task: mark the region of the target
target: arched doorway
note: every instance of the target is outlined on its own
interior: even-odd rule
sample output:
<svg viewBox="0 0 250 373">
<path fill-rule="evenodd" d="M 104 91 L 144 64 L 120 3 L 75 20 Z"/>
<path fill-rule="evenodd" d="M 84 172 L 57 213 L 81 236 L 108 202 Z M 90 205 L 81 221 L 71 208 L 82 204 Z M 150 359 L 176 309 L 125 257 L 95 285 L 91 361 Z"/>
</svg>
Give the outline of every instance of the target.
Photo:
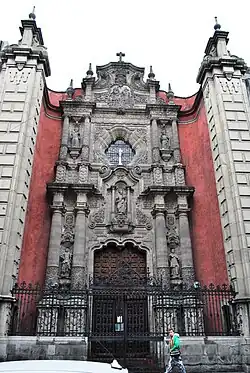
<svg viewBox="0 0 250 373">
<path fill-rule="evenodd" d="M 90 352 L 92 361 L 105 361 L 110 362 L 114 356 L 123 366 L 131 367 L 136 366 L 141 362 L 148 360 L 152 349 L 152 343 L 150 343 L 150 333 L 152 330 L 152 298 L 157 295 L 153 291 L 153 287 L 149 290 L 150 285 L 148 284 L 146 252 L 140 250 L 131 243 L 126 244 L 124 247 L 118 247 L 112 243 L 102 249 L 95 252 L 94 259 L 94 271 L 92 287 L 92 294 L 93 298 L 92 307 L 92 316 L 90 344 L 91 344 Z M 156 371 L 151 364 L 150 371 Z"/>
<path fill-rule="evenodd" d="M 124 247 L 118 247 L 115 243 L 111 243 L 102 249 L 95 252 L 94 259 L 94 284 L 98 285 L 123 286 L 129 285 L 130 282 L 135 283 L 145 280 L 147 275 L 146 252 L 138 249 L 131 243 L 124 244 Z"/>
</svg>

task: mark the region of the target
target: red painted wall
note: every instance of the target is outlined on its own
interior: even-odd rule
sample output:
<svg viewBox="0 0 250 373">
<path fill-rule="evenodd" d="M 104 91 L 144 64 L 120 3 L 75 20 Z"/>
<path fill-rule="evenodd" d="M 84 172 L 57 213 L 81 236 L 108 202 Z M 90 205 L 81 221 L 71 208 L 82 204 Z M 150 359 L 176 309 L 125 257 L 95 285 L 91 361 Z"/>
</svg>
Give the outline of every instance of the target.
<svg viewBox="0 0 250 373">
<path fill-rule="evenodd" d="M 191 217 L 192 237 L 194 261 L 197 280 L 203 284 L 207 284 L 211 283 L 218 284 L 228 283 L 228 279 L 222 233 L 215 180 L 213 164 L 208 128 L 205 110 L 203 102 L 201 102 L 199 111 L 195 121 L 184 124 L 191 118 L 187 117 L 182 117 L 178 126 L 181 151 L 183 164 L 186 166 L 186 181 L 188 185 L 195 187 Z"/>
<path fill-rule="evenodd" d="M 187 184 L 196 188 L 193 200 L 193 208 L 191 213 L 193 253 L 197 280 L 204 284 L 214 283 L 221 284 L 228 281 L 220 218 L 209 137 L 206 116 L 203 102 L 201 102 L 198 114 L 190 110 L 194 104 L 196 95 L 188 98 L 175 98 L 176 104 L 180 105 L 182 110 L 189 110 L 189 115 L 182 112 L 178 127 L 183 162 L 186 167 Z M 38 282 L 42 285 L 44 281 L 50 228 L 50 213 L 46 193 L 46 184 L 54 180 L 54 167 L 58 157 L 61 133 L 61 123 L 60 114 L 55 110 L 50 109 L 42 105 L 37 139 L 27 211 L 19 274 L 19 282 L 24 281 L 34 283 Z M 48 91 L 50 103 L 58 107 L 60 101 L 65 97 L 64 93 Z M 162 98 L 166 98 L 165 92 L 158 92 Z M 77 89 L 75 95 L 81 94 L 81 90 Z M 46 116 L 47 111 L 53 118 Z"/>
<path fill-rule="evenodd" d="M 42 104 L 36 144 L 29 196 L 26 217 L 23 243 L 19 271 L 19 283 L 23 281 L 27 282 L 43 284 L 44 281 L 47 258 L 48 243 L 50 230 L 50 213 L 46 193 L 46 187 L 47 183 L 53 181 L 54 177 L 54 167 L 58 157 L 61 133 L 61 126 L 60 113 L 51 111 L 49 115 L 53 115 L 54 119 L 48 117 Z"/>
</svg>

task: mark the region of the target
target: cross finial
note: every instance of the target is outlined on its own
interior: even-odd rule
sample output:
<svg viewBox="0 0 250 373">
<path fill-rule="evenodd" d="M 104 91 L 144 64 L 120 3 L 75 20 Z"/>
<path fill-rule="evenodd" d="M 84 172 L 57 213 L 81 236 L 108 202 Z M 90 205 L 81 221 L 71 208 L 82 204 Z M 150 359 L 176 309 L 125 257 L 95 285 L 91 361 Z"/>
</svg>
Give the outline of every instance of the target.
<svg viewBox="0 0 250 373">
<path fill-rule="evenodd" d="M 119 62 L 123 62 L 122 59 L 122 57 L 125 57 L 125 53 L 121 52 L 120 52 L 115 55 L 119 57 Z"/>
</svg>

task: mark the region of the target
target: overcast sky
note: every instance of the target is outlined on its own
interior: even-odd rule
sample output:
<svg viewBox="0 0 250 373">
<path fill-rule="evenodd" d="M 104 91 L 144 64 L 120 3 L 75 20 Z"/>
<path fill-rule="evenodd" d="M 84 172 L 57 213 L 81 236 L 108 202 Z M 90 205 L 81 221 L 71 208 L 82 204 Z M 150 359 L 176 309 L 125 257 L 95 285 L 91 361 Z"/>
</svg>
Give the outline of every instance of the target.
<svg viewBox="0 0 250 373">
<path fill-rule="evenodd" d="M 249 30 L 250 0 L 236 1 L 232 0 L 135 0 L 12 0 L 0 2 L 0 39 L 6 40 L 10 43 L 16 43 L 20 38 L 19 28 L 21 19 L 27 18 L 34 4 L 36 6 L 37 26 L 41 27 L 45 44 L 48 49 L 52 74 L 47 80 L 48 87 L 54 90 L 65 90 L 73 77 L 75 87 L 79 87 L 88 67 L 88 63 L 92 62 L 94 70 L 96 65 L 101 65 L 117 60 L 116 53 L 120 51 L 126 53 L 125 61 L 130 62 L 141 67 L 145 67 L 147 75 L 151 64 L 162 89 L 166 90 L 170 81 L 175 94 L 179 96 L 189 96 L 195 93 L 199 88 L 196 82 L 196 76 L 204 54 L 205 47 L 209 37 L 213 35 L 214 16 L 217 16 L 223 30 L 230 32 L 230 39 L 228 47 L 231 53 L 244 58 L 250 66 L 250 34 Z"/>
</svg>

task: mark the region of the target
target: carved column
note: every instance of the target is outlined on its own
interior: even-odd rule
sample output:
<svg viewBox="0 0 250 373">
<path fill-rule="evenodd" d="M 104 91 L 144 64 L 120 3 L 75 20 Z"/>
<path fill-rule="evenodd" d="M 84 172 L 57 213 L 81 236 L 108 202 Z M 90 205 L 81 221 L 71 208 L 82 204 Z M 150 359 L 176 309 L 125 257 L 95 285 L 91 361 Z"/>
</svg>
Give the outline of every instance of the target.
<svg viewBox="0 0 250 373">
<path fill-rule="evenodd" d="M 61 242 L 62 224 L 63 200 L 63 192 L 54 192 L 53 204 L 51 208 L 53 212 L 52 215 L 51 228 L 49 246 L 47 264 L 46 284 L 58 283 L 59 267 L 60 246 Z"/>
<path fill-rule="evenodd" d="M 168 253 L 166 235 L 165 209 L 164 199 L 163 196 L 155 196 L 155 204 L 153 212 L 153 215 L 155 219 L 155 243 L 156 257 L 157 271 L 157 275 L 162 278 L 164 285 L 167 285 L 169 282 L 169 272 L 168 257 Z"/>
<path fill-rule="evenodd" d="M 157 163 L 160 161 L 159 144 L 158 127 L 157 123 L 157 119 L 152 119 L 151 125 L 151 129 L 152 147 L 152 159 L 153 163 Z"/>
<path fill-rule="evenodd" d="M 64 117 L 63 124 L 62 138 L 61 143 L 60 154 L 59 158 L 62 160 L 65 160 L 67 155 L 68 142 L 69 130 L 69 116 L 65 115 Z"/>
<path fill-rule="evenodd" d="M 82 160 L 86 162 L 90 161 L 89 160 L 89 147 L 90 129 L 90 116 L 88 115 L 86 116 L 85 117 L 84 126 L 83 135 L 83 139 L 82 156 Z"/>
<path fill-rule="evenodd" d="M 195 279 L 194 274 L 193 258 L 191 241 L 190 234 L 190 229 L 188 217 L 188 210 L 189 212 L 187 201 L 187 196 L 184 194 L 178 194 L 178 210 L 179 222 L 180 244 L 181 252 L 182 270 L 182 274 L 183 284 L 192 285 Z"/>
<path fill-rule="evenodd" d="M 181 161 L 180 149 L 179 140 L 177 124 L 177 121 L 175 119 L 172 121 L 172 125 L 173 143 L 173 151 L 175 163 L 180 163 Z"/>
<path fill-rule="evenodd" d="M 75 236 L 73 256 L 72 273 L 72 287 L 75 288 L 80 286 L 84 286 L 86 279 L 85 266 L 86 268 L 86 231 L 87 217 L 89 212 L 87 204 L 87 198 L 86 194 L 79 191 L 77 193 L 76 217 L 75 230 Z"/>
</svg>

